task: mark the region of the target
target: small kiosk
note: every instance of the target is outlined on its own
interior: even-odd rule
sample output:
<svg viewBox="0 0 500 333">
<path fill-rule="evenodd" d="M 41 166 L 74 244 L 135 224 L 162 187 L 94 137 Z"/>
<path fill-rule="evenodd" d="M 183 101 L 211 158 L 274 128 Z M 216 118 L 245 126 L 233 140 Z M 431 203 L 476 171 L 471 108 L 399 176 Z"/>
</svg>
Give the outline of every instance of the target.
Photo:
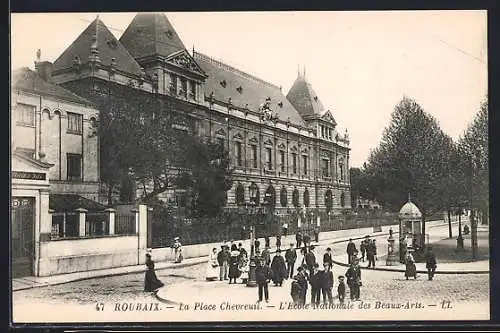
<svg viewBox="0 0 500 333">
<path fill-rule="evenodd" d="M 400 262 L 404 262 L 404 257 L 407 251 L 410 251 L 416 254 L 420 253 L 420 250 L 424 248 L 424 239 L 422 235 L 422 215 L 418 207 L 412 202 L 410 196 L 407 203 L 400 209 L 399 216 L 399 224 L 400 246 L 399 245 Z"/>
</svg>

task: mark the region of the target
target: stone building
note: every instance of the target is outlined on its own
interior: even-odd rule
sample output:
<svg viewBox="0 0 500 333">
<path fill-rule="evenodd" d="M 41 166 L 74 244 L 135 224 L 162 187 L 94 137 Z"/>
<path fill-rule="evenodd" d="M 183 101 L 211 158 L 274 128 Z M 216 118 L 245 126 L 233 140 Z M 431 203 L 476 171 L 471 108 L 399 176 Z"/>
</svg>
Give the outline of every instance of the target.
<svg viewBox="0 0 500 333">
<path fill-rule="evenodd" d="M 148 112 L 145 101 L 154 95 L 162 109 L 177 115 L 176 129 L 213 140 L 227 147 L 236 170 L 233 187 L 228 192 L 227 208 L 246 205 L 252 201 L 260 205 L 266 196 L 279 213 L 287 214 L 293 211 L 308 211 L 311 217 L 325 211 L 338 212 L 350 208 L 349 153 L 349 139 L 346 131 L 339 133 L 333 112 L 325 108 L 303 73 L 299 73 L 289 92 L 285 95 L 280 87 L 198 52 L 188 52 L 166 15 L 157 13 L 139 13 L 118 40 L 98 17 L 55 61 L 52 67 L 52 80 L 96 104 L 100 112 L 109 112 L 110 100 L 126 104 L 131 109 L 144 108 L 144 112 Z M 173 188 L 162 194 L 171 199 L 183 194 Z"/>
<path fill-rule="evenodd" d="M 46 247 L 52 238 L 78 236 L 78 227 L 72 229 L 71 225 L 76 226 L 76 222 L 72 224 L 62 218 L 60 223 L 53 224 L 50 213 L 63 213 L 69 210 L 76 217 L 75 207 L 86 210 L 105 209 L 98 203 L 99 187 L 99 145 L 95 126 L 99 113 L 90 102 L 50 81 L 50 64 L 37 60 L 36 71 L 25 68 L 16 69 L 12 74 L 11 98 L 12 108 L 11 116 L 12 208 L 12 272 L 14 277 L 26 275 L 41 275 L 46 270 L 49 252 Z M 68 202 L 75 206 L 70 209 Z"/>
</svg>

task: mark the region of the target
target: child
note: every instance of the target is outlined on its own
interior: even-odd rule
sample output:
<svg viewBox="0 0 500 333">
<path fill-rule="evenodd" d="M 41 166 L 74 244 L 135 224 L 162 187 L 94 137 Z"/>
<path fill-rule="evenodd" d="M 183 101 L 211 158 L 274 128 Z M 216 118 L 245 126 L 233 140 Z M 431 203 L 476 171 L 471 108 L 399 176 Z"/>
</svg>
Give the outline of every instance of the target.
<svg viewBox="0 0 500 333">
<path fill-rule="evenodd" d="M 338 297 L 341 304 L 345 303 L 344 302 L 345 296 L 345 289 L 344 276 L 339 276 L 338 278 L 339 282 L 338 289 Z"/>
</svg>

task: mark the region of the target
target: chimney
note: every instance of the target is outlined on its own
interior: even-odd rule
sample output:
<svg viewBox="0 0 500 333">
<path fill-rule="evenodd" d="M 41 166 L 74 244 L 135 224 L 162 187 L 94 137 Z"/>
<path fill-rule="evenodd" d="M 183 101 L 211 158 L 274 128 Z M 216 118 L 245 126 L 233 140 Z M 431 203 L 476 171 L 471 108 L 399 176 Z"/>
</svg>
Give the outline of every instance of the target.
<svg viewBox="0 0 500 333">
<path fill-rule="evenodd" d="M 41 77 L 47 82 L 51 83 L 52 81 L 52 69 L 53 65 L 51 62 L 47 61 L 36 62 L 36 70 L 39 76 Z"/>
</svg>

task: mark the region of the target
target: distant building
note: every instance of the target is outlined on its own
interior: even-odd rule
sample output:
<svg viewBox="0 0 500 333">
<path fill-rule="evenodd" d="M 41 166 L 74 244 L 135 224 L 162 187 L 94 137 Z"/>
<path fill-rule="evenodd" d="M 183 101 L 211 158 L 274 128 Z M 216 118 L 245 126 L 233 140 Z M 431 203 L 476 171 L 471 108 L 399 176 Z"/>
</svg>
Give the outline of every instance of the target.
<svg viewBox="0 0 500 333">
<path fill-rule="evenodd" d="M 356 206 L 355 208 L 360 209 L 376 210 L 380 210 L 382 208 L 380 204 L 378 203 L 376 199 L 372 200 L 363 198 L 362 197 L 358 197 L 357 199 Z"/>
<path fill-rule="evenodd" d="M 219 143 L 227 148 L 236 169 L 234 185 L 228 192 L 228 210 L 251 202 L 262 203 L 266 194 L 280 213 L 297 211 L 303 206 L 314 215 L 328 210 L 339 211 L 350 208 L 349 157 L 349 140 L 347 132 L 339 132 L 333 113 L 325 108 L 303 73 L 299 73 L 290 91 L 285 95 L 279 87 L 198 52 L 188 52 L 166 15 L 153 13 L 138 13 L 118 41 L 98 17 L 87 27 L 53 63 L 52 79 L 60 85 L 95 103 L 101 112 L 109 112 L 110 100 L 119 101 L 135 108 L 134 103 L 142 105 L 144 114 L 155 112 L 143 102 L 154 96 L 159 101 L 158 105 L 177 115 L 175 127 L 179 132 L 190 133 Z M 183 192 L 172 188 L 161 195 L 161 199 L 184 203 Z M 142 193 L 138 185 L 138 196 Z"/>
</svg>

